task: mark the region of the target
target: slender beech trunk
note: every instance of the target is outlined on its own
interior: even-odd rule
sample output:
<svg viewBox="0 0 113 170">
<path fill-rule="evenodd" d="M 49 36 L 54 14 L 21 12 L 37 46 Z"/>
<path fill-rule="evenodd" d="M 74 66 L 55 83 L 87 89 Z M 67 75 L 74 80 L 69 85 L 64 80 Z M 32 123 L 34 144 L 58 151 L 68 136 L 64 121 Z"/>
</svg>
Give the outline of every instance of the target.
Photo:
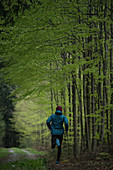
<svg viewBox="0 0 113 170">
<path fill-rule="evenodd" d="M 101 73 L 101 61 L 99 61 L 99 77 L 97 90 L 98 98 L 98 107 L 99 113 L 98 113 L 100 117 L 101 115 L 100 114 L 100 110 L 102 101 L 100 100 L 102 100 L 101 87 L 102 89 L 101 85 L 102 87 L 101 82 L 101 77 L 100 79 Z M 99 136 L 101 130 L 101 126 L 99 124 L 98 127 L 97 132 Z M 99 145 L 99 139 L 97 139 L 97 145 Z M 100 123 L 100 122 L 101 121 L 97 122 Z"/>
<path fill-rule="evenodd" d="M 81 133 L 80 142 L 81 140 L 80 144 L 80 148 L 82 151 L 83 147 L 83 120 L 82 105 L 82 97 L 81 82 L 81 66 L 79 66 L 79 76 L 80 84 L 78 88 L 78 95 L 79 107 L 78 105 L 79 109 L 79 112 L 78 110 L 79 116 L 78 120 L 79 119 L 80 119 L 79 122 L 80 126 L 79 124 L 81 130 L 80 135 Z M 78 5 L 78 6 L 79 19 L 78 17 L 79 24 L 81 24 L 80 8 L 80 6 Z M 78 3 L 79 4 L 79 1 L 77 0 L 77 5 Z M 81 41 L 80 37 L 79 36 L 79 41 Z M 80 56 L 79 59 L 80 61 Z"/>
<path fill-rule="evenodd" d="M 72 109 L 71 108 L 72 104 L 71 99 L 72 95 L 71 97 L 71 76 L 69 76 L 68 79 L 69 83 L 67 84 L 68 96 L 69 110 L 69 119 L 70 117 L 69 122 L 70 132 L 71 132 L 71 128 L 72 124 L 71 121 L 72 113 L 71 115 Z M 68 64 L 70 64 L 70 54 L 68 54 L 68 58 L 69 60 Z M 70 135 L 71 138 L 71 133 Z"/>
<path fill-rule="evenodd" d="M 86 77 L 86 93 L 87 107 L 88 122 L 88 148 L 90 152 L 91 150 L 92 142 L 91 138 L 92 134 L 92 120 L 90 115 L 91 111 L 91 103 L 90 92 L 91 94 L 90 88 L 90 84 L 91 86 L 90 81 L 90 79 L 91 77 L 89 72 Z M 89 16 L 91 20 L 92 14 L 92 0 L 90 0 L 89 3 Z M 88 52 L 88 60 L 91 60 L 92 54 L 92 47 L 91 45 L 88 49 L 87 54 Z M 88 44 L 92 42 L 92 36 L 91 34 L 88 38 Z M 90 20 L 89 28 L 91 29 L 92 28 L 92 24 Z M 86 66 L 89 67 L 89 64 Z"/>
<path fill-rule="evenodd" d="M 86 79 L 86 100 L 87 114 L 88 118 L 87 119 L 87 123 L 88 135 L 87 133 L 88 137 L 88 148 L 90 152 L 91 150 L 91 124 L 90 111 L 90 81 L 89 83 L 90 78 L 89 74 L 87 74 Z"/>
<path fill-rule="evenodd" d="M 71 83 L 72 85 L 71 81 L 71 77 L 70 74 L 68 78 L 67 79 L 67 83 L 68 81 L 67 86 L 68 94 L 68 98 L 69 112 L 69 126 L 68 141 L 68 154 L 70 157 L 70 153 L 71 154 L 73 150 L 72 145 L 72 133 L 71 135 L 72 129 L 72 125 L 73 127 L 72 120 L 72 99 L 71 101 L 72 97 L 71 95 L 72 93 L 72 92 Z M 69 59 L 67 64 L 69 65 L 71 63 L 70 58 L 70 54 L 68 53 L 67 55 L 68 59 Z"/>
<path fill-rule="evenodd" d="M 76 106 L 76 87 L 75 89 L 76 83 L 76 77 L 73 73 L 72 75 L 72 99 L 73 113 L 73 124 L 74 138 L 74 148 L 73 149 L 74 153 L 74 157 L 76 157 L 78 152 L 78 148 L 77 135 L 77 121 Z"/>
<path fill-rule="evenodd" d="M 61 98 L 63 105 L 64 109 L 64 113 L 66 116 L 66 87 L 63 87 L 61 91 Z M 61 56 L 63 60 L 62 59 L 62 64 L 63 66 L 66 65 L 67 52 L 66 54 L 65 52 L 61 54 Z M 64 72 L 63 77 L 63 81 L 66 82 L 66 76 Z"/>
<path fill-rule="evenodd" d="M 112 22 L 110 26 L 111 32 L 111 42 L 110 57 L 110 78 L 111 90 L 113 91 L 113 25 Z M 113 145 L 113 108 L 111 107 L 110 121 L 111 129 L 110 127 L 111 133 L 111 145 Z M 113 21 L 113 1 L 111 0 L 111 21 Z M 113 93 L 112 91 L 111 94 L 111 102 L 110 102 L 113 107 Z"/>
<path fill-rule="evenodd" d="M 103 109 L 101 113 L 101 125 L 102 123 L 101 128 L 100 138 L 102 143 L 103 143 L 105 130 L 105 104 L 106 106 L 105 97 L 106 99 L 105 94 L 105 92 L 106 88 L 105 90 L 106 86 L 105 88 L 106 84 L 106 77 L 105 79 L 106 75 L 106 63 L 105 58 L 103 54 L 103 48 L 101 44 L 101 54 L 103 62 L 103 73 L 104 77 L 103 82 L 103 90 L 102 88 L 103 92 L 103 98 L 102 103 Z M 102 28 L 103 26 L 101 21 L 101 26 L 100 29 L 102 35 Z M 101 12 L 103 12 L 103 3 L 101 6 Z M 103 39 L 103 34 L 102 37 Z"/>
<path fill-rule="evenodd" d="M 73 119 L 73 130 L 74 134 L 73 135 L 74 139 L 74 143 L 73 147 L 74 157 L 76 157 L 78 153 L 78 148 L 77 133 L 77 119 L 76 104 L 76 75 L 74 74 L 76 74 L 74 71 L 70 74 L 72 74 L 72 105 Z M 72 63 L 73 65 L 75 61 L 75 57 L 73 57 Z"/>
<path fill-rule="evenodd" d="M 98 87 L 98 105 L 99 115 L 101 118 L 102 120 L 103 116 L 103 111 L 100 111 L 102 104 L 102 82 L 100 81 L 102 81 L 100 77 L 101 77 L 101 73 L 102 61 L 101 61 L 103 57 L 103 49 L 102 42 L 100 42 L 99 47 L 100 58 L 99 65 L 99 78 L 98 82 L 99 80 Z M 97 141 L 98 146 L 101 138 L 102 140 L 102 137 L 101 132 L 103 135 L 103 125 L 98 125 L 98 134 L 100 135 L 100 139 L 97 140 Z M 102 22 L 100 21 L 99 25 L 100 29 L 100 33 L 99 37 L 100 41 L 102 40 L 103 36 L 102 30 L 103 26 L 102 28 Z M 100 12 L 102 12 L 102 9 L 103 5 L 100 5 Z M 102 122 L 97 122 L 100 123 Z"/>
<path fill-rule="evenodd" d="M 68 91 L 68 95 L 69 109 L 69 129 L 70 127 L 69 132 L 68 145 L 68 151 L 69 155 L 70 155 L 72 151 L 72 147 L 71 146 L 73 145 L 69 144 L 69 140 L 71 142 L 72 137 L 71 139 L 72 136 L 71 131 L 72 133 L 72 128 L 71 130 L 72 125 L 71 116 L 72 118 L 71 109 L 71 103 L 72 105 L 71 100 L 71 83 L 69 82 L 68 86 L 67 84 Z M 70 82 L 70 77 L 69 80 Z"/>
<path fill-rule="evenodd" d="M 104 77 L 103 82 L 103 106 L 102 117 L 102 121 L 101 136 L 101 142 L 103 142 L 105 130 L 105 113 L 106 99 L 106 73 L 107 69 L 106 71 L 106 64 L 107 66 L 106 61 L 107 55 L 106 57 L 107 53 L 106 45 L 107 47 L 106 42 L 106 24 L 104 21 L 104 25 L 105 39 L 104 47 L 105 49 L 105 56 L 103 56 L 103 73 Z M 104 17 L 106 17 L 106 4 L 105 6 L 104 13 Z"/>
<path fill-rule="evenodd" d="M 81 136 L 81 151 L 83 148 L 83 119 L 82 106 L 82 93 L 81 86 L 80 84 L 79 91 L 79 104 L 80 118 L 80 122 Z M 79 79 L 81 83 L 81 69 L 79 65 Z"/>
<path fill-rule="evenodd" d="M 95 114 L 95 107 L 94 94 L 94 77 L 92 72 L 91 74 L 91 113 L 94 114 Z M 92 117 L 92 149 L 96 148 L 95 147 L 95 117 L 96 116 Z"/>
<path fill-rule="evenodd" d="M 70 128 L 71 126 L 71 116 L 72 118 L 71 111 L 71 83 L 69 83 L 68 86 L 68 95 L 69 107 L 69 119 L 70 117 L 69 123 Z"/>
<path fill-rule="evenodd" d="M 85 136 L 83 137 L 84 147 L 85 148 L 89 149 L 88 148 L 88 134 L 87 136 L 88 132 L 87 123 L 87 119 L 86 114 L 87 116 L 86 112 L 87 114 L 86 100 L 86 74 L 85 76 L 84 72 L 86 68 L 86 64 L 84 64 L 83 67 L 83 103 L 84 111 L 85 125 Z M 85 42 L 84 43 L 84 38 L 82 38 L 83 45 L 83 49 L 85 50 L 84 44 Z M 84 51 L 83 55 L 83 58 L 86 58 L 86 55 Z"/>
<path fill-rule="evenodd" d="M 106 79 L 107 75 L 106 77 L 108 67 L 107 64 L 108 66 L 107 60 L 108 56 L 108 52 L 107 39 L 108 39 L 107 32 L 107 28 L 106 21 L 104 21 L 104 26 L 105 40 L 104 44 L 105 52 L 105 56 L 103 62 L 103 74 L 105 77 L 103 83 L 103 107 L 107 105 L 108 105 L 108 101 L 107 86 L 107 77 Z M 109 144 L 109 132 L 108 134 L 109 126 L 108 109 L 104 109 L 105 111 L 105 117 L 106 121 L 106 123 L 104 119 L 104 123 L 106 124 L 107 133 L 106 131 L 107 135 L 107 139 Z M 107 13 L 107 2 L 105 2 L 104 14 L 104 18 L 106 19 Z"/>
<path fill-rule="evenodd" d="M 96 101 L 94 95 L 95 95 L 96 87 L 96 83 L 95 76 L 92 72 L 91 75 L 91 113 L 95 115 L 92 117 L 92 150 L 93 150 L 95 151 L 97 146 L 96 133 L 97 129 L 96 120 Z M 93 52 L 96 53 L 97 53 L 98 49 L 97 51 L 97 34 L 95 34 L 94 37 L 94 45 Z M 96 4 L 94 6 L 94 13 L 97 14 L 98 17 L 98 8 Z M 97 57 L 93 57 L 91 54 L 91 60 L 93 60 L 97 59 Z M 93 24 L 93 28 L 94 26 L 97 30 L 98 24 L 94 25 L 96 24 Z M 98 65 L 94 66 L 97 67 L 97 66 Z"/>
<path fill-rule="evenodd" d="M 51 86 L 51 109 L 53 115 L 53 90 Z M 52 73 L 52 64 L 50 62 L 50 70 Z M 50 82 L 52 85 L 52 81 L 50 76 Z"/>
<path fill-rule="evenodd" d="M 66 115 L 66 89 L 64 88 L 62 88 L 61 93 L 61 101 L 63 105 L 64 111 L 64 115 Z"/>
<path fill-rule="evenodd" d="M 93 74 L 91 74 L 91 95 L 92 93 L 91 100 L 91 112 L 95 114 L 95 115 L 92 119 L 92 149 L 95 151 L 97 147 L 97 141 L 96 136 L 97 128 L 96 119 L 97 121 L 96 114 L 97 109 L 96 104 L 96 97 L 94 97 L 94 96 L 96 92 L 96 82 L 95 84 L 96 80 Z M 95 43 L 94 53 L 97 53 L 98 52 L 97 45 L 97 34 L 96 34 L 94 39 Z M 95 57 L 93 57 L 93 59 L 98 59 Z M 96 67 L 98 66 L 97 64 Z"/>
</svg>

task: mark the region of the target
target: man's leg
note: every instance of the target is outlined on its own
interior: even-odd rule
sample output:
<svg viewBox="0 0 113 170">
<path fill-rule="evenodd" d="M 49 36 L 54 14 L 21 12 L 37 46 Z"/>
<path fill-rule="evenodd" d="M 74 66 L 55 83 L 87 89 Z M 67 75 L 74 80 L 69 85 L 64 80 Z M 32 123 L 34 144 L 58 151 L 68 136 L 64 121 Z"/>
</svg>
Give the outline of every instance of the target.
<svg viewBox="0 0 113 170">
<path fill-rule="evenodd" d="M 52 149 L 54 149 L 56 144 L 56 136 L 54 135 L 52 135 L 51 143 Z"/>
<path fill-rule="evenodd" d="M 61 154 L 61 146 L 62 145 L 58 146 L 57 159 L 58 163 L 59 162 Z"/>
<path fill-rule="evenodd" d="M 61 153 L 61 148 L 63 137 L 63 135 L 60 135 L 56 138 L 58 138 L 60 142 L 60 146 L 58 146 L 57 159 L 58 164 L 60 159 Z"/>
</svg>

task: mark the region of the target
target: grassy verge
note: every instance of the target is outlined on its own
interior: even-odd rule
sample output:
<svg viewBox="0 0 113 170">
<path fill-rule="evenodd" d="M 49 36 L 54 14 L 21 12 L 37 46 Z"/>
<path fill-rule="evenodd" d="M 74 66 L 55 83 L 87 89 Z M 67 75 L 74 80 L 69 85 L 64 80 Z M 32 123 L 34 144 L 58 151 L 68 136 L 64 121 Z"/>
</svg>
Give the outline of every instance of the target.
<svg viewBox="0 0 113 170">
<path fill-rule="evenodd" d="M 46 160 L 44 159 L 39 159 L 37 160 L 24 160 L 13 162 L 11 162 L 3 164 L 4 163 L 0 164 L 0 169 L 3 170 L 46 170 Z"/>
<path fill-rule="evenodd" d="M 46 153 L 45 151 L 38 151 L 31 148 L 26 148 L 24 149 L 30 152 L 30 153 L 34 153 L 35 154 L 44 156 Z"/>
<path fill-rule="evenodd" d="M 12 148 L 8 148 L 14 151 L 14 153 L 24 154 L 26 153 L 19 148 L 13 147 Z"/>
<path fill-rule="evenodd" d="M 9 153 L 8 149 L 6 148 L 0 148 L 0 158 L 5 158 Z"/>
</svg>

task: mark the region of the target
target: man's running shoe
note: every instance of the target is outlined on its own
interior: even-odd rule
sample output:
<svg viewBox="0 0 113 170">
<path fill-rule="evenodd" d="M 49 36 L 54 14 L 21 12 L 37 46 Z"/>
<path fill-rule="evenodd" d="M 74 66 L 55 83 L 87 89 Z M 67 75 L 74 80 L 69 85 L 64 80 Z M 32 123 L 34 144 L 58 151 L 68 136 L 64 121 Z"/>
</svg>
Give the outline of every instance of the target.
<svg viewBox="0 0 113 170">
<path fill-rule="evenodd" d="M 60 146 L 60 142 L 59 139 L 56 139 L 56 142 L 57 146 Z"/>
<path fill-rule="evenodd" d="M 59 164 L 59 161 L 56 161 L 56 164 Z"/>
</svg>

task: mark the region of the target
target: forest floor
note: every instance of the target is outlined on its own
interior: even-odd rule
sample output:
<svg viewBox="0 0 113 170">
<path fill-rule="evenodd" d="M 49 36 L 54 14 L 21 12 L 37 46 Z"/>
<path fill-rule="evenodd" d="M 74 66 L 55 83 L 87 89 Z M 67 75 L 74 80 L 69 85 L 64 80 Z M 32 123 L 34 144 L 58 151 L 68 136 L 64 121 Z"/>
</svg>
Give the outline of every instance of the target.
<svg viewBox="0 0 113 170">
<path fill-rule="evenodd" d="M 88 161 L 82 160 L 73 160 L 65 162 L 64 160 L 64 162 L 62 161 L 59 165 L 55 164 L 55 160 L 52 164 L 52 162 L 49 162 L 47 165 L 47 169 L 50 170 L 113 170 L 113 159 L 111 160 L 106 160 L 102 159 L 104 160 L 86 160 Z"/>
<path fill-rule="evenodd" d="M 82 153 L 75 159 L 70 155 L 71 156 L 64 154 L 67 152 L 62 152 L 61 161 L 59 165 L 57 165 L 55 164 L 56 160 L 56 157 L 57 149 L 53 150 L 54 151 L 49 151 L 45 156 L 43 155 L 38 155 L 34 153 L 32 153 L 24 149 L 21 150 L 26 154 L 22 154 L 16 153 L 13 151 L 15 150 L 9 149 L 9 152 L 10 154 L 0 161 L 2 161 L 2 163 L 13 162 L 17 161 L 21 159 L 21 160 L 26 157 L 29 161 L 29 159 L 33 159 L 35 160 L 40 157 L 42 158 L 46 157 L 46 164 L 47 170 L 113 170 L 113 148 L 107 147 L 109 146 L 105 146 L 100 148 L 94 153 L 90 153 L 86 152 Z"/>
<path fill-rule="evenodd" d="M 54 155 L 52 160 L 50 154 L 47 160 L 47 170 L 113 170 L 113 146 L 112 148 L 106 145 L 104 145 L 96 150 L 96 152 L 92 152 L 90 153 L 86 151 L 85 153 L 85 151 L 82 153 L 75 159 L 68 155 L 68 158 L 66 154 L 63 154 L 61 157 L 61 161 L 59 165 L 55 164 L 56 159 L 55 159 Z"/>
</svg>

